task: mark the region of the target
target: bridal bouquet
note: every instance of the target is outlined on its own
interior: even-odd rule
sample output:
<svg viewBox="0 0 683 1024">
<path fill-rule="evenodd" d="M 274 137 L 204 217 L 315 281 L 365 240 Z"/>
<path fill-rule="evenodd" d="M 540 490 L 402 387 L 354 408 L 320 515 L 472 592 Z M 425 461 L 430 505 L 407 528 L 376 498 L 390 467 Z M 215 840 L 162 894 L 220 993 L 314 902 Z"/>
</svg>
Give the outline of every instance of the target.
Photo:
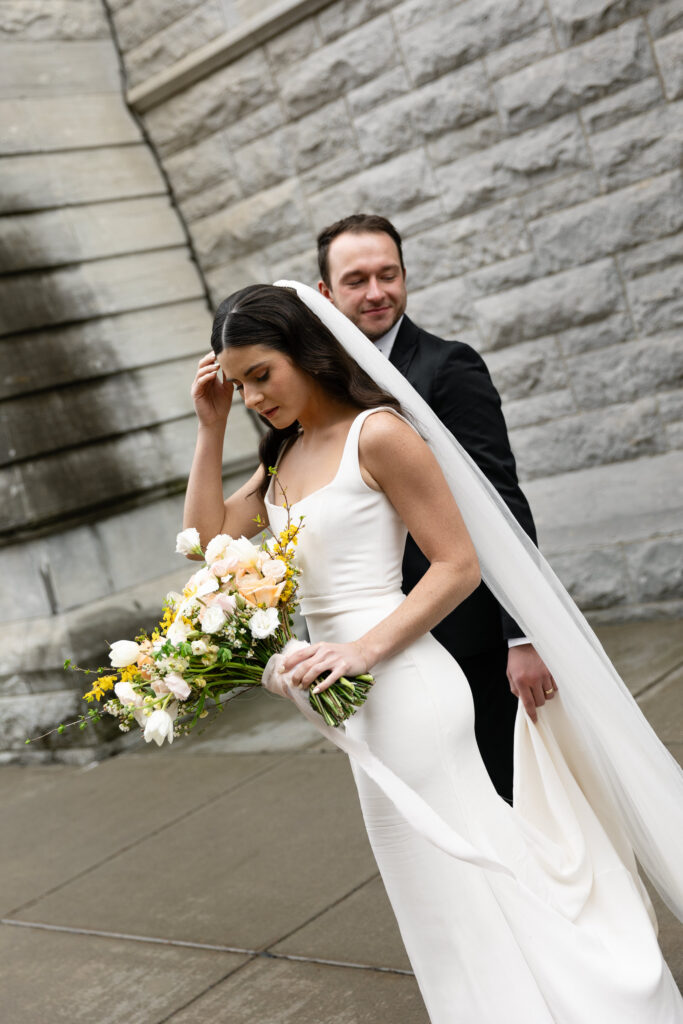
<svg viewBox="0 0 683 1024">
<path fill-rule="evenodd" d="M 261 684 L 266 665 L 294 638 L 291 631 L 299 571 L 294 558 L 301 523 L 289 524 L 281 534 L 263 539 L 259 547 L 244 537 L 236 539 L 224 534 L 214 537 L 203 551 L 197 529 L 189 528 L 177 535 L 176 552 L 199 555 L 206 561 L 189 579 L 181 592 L 166 595 L 161 622 L 151 634 L 112 643 L 109 655 L 113 671 L 97 670 L 98 677 L 83 698 L 88 702 L 104 702 L 69 724 L 85 728 L 89 722 L 99 721 L 103 712 L 118 719 L 120 731 L 127 732 L 136 725 L 144 730 L 144 739 L 159 744 L 188 732 L 212 710 L 221 711 L 223 698 L 232 691 Z M 342 678 L 318 694 L 308 689 L 309 702 L 328 725 L 338 726 L 362 705 L 374 680 L 368 674 L 348 679 Z M 63 732 L 67 725 L 61 724 L 56 731 Z"/>
</svg>

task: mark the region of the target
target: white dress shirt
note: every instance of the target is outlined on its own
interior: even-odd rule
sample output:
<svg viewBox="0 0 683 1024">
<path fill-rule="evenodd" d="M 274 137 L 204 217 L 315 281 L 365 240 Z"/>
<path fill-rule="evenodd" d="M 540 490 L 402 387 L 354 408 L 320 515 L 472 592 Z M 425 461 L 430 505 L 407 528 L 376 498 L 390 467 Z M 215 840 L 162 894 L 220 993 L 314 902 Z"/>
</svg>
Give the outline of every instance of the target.
<svg viewBox="0 0 683 1024">
<path fill-rule="evenodd" d="M 374 342 L 377 349 L 387 358 L 389 358 L 399 329 L 403 319 L 403 314 L 390 329 L 382 336 Z"/>
</svg>

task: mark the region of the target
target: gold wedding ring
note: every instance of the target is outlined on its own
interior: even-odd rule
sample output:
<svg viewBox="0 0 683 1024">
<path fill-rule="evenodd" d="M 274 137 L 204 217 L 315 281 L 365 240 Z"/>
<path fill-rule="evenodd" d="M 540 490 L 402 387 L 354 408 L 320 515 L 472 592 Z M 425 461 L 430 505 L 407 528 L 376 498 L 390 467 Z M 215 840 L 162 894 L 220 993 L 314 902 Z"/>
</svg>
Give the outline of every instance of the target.
<svg viewBox="0 0 683 1024">
<path fill-rule="evenodd" d="M 543 691 L 546 696 L 548 696 L 553 693 L 553 689 L 552 688 L 548 690 L 546 690 L 544 689 Z"/>
</svg>

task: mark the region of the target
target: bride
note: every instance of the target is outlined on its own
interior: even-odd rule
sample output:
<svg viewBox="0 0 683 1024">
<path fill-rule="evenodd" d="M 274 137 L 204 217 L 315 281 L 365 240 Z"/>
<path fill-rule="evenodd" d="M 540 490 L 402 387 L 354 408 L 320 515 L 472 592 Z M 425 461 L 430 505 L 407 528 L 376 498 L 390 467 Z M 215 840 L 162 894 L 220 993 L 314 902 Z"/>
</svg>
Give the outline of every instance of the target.
<svg viewBox="0 0 683 1024">
<path fill-rule="evenodd" d="M 482 853 L 480 864 L 501 864 L 499 872 L 447 852 L 412 827 L 381 788 L 359 767 L 352 765 L 370 841 L 432 1024 L 672 1024 L 683 1021 L 683 1001 L 658 947 L 653 911 L 637 871 L 634 852 L 677 915 L 683 916 L 681 774 L 645 721 L 577 609 L 465 454 L 408 384 L 343 315 L 311 288 L 251 285 L 222 302 L 215 317 L 211 353 L 200 360 L 192 391 L 200 428 L 185 503 L 185 525 L 197 527 L 204 545 L 217 533 L 252 536 L 257 515 L 277 532 L 286 526 L 287 510 L 306 521 L 300 536 L 301 604 L 313 643 L 287 656 L 288 676 L 302 689 L 326 671 L 325 687 L 341 676 L 373 672 L 376 682 L 366 703 L 345 727 L 439 815 L 446 828 Z M 533 724 L 520 709 L 515 738 L 515 808 L 497 796 L 476 749 L 471 692 L 460 667 L 428 632 L 478 585 L 481 573 L 536 645 L 559 687 Z M 234 391 L 270 425 L 260 445 L 260 467 L 244 486 L 224 501 L 221 473 L 226 426 Z M 430 560 L 430 570 L 408 596 L 401 593 L 401 563 L 407 530 Z"/>
</svg>

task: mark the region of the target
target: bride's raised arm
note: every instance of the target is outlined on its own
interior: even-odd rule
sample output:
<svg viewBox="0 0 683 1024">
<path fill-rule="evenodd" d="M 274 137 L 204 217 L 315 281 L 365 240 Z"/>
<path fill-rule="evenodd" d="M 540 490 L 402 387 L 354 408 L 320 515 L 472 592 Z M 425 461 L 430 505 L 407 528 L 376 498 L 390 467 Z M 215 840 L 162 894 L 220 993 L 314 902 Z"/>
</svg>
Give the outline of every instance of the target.
<svg viewBox="0 0 683 1024">
<path fill-rule="evenodd" d="M 243 486 L 224 501 L 222 482 L 223 448 L 228 418 L 232 403 L 234 389 L 232 382 L 218 379 L 218 366 L 213 352 L 200 359 L 191 392 L 198 421 L 198 435 L 185 498 L 183 524 L 185 528 L 194 527 L 198 530 L 203 548 L 218 533 L 228 533 L 233 536 L 252 536 L 257 530 L 254 521 L 259 514 L 262 520 L 267 521 L 264 503 L 258 490 L 263 480 L 263 467 L 259 468 Z"/>
<path fill-rule="evenodd" d="M 476 589 L 480 581 L 479 566 L 475 550 L 455 501 L 431 450 L 412 427 L 391 413 L 382 411 L 369 416 L 362 427 L 359 443 L 359 456 L 362 475 L 368 485 L 386 494 L 430 564 L 428 571 L 397 609 L 352 644 L 318 644 L 289 656 L 286 668 L 298 666 L 292 677 L 306 687 L 325 670 L 331 671 L 321 688 L 326 688 L 342 675 L 369 672 L 375 664 L 399 652 L 430 630 Z"/>
</svg>

